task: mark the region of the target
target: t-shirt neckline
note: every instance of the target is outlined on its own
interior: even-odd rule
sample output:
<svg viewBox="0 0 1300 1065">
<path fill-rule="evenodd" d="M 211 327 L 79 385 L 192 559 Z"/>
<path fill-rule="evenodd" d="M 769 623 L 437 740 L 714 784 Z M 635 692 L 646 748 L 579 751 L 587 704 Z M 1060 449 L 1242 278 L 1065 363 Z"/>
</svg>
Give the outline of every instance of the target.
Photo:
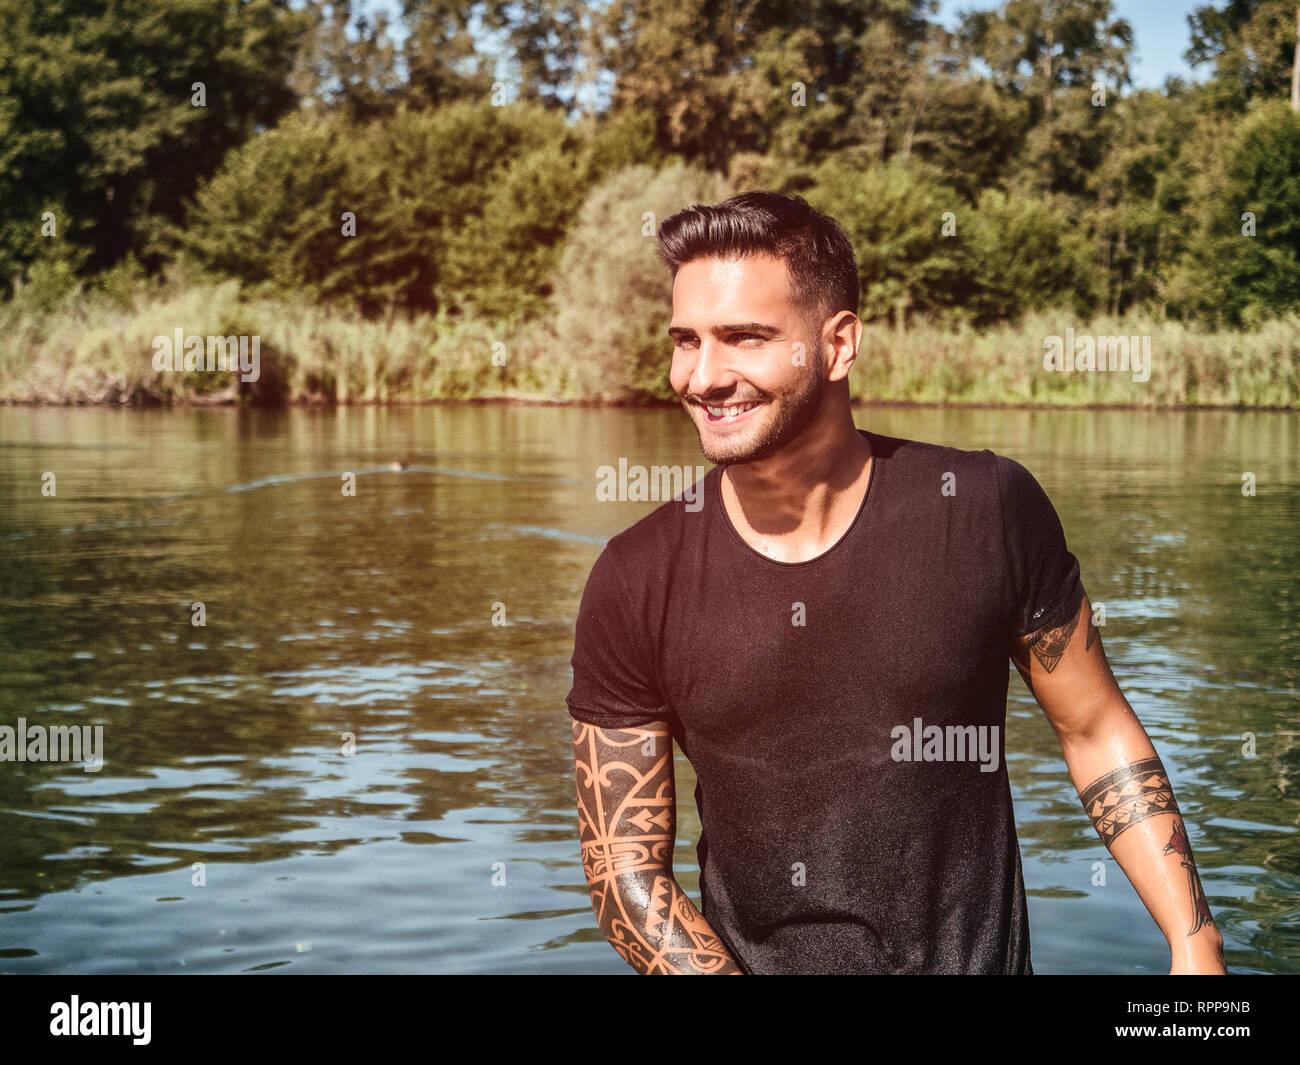
<svg viewBox="0 0 1300 1065">
<path fill-rule="evenodd" d="M 735 527 L 726 510 L 721 491 L 721 481 L 725 467 L 714 467 L 718 472 L 711 495 L 723 525 L 743 548 L 757 558 L 772 565 L 787 569 L 791 569 L 817 564 L 834 554 L 852 535 L 862 521 L 877 478 L 879 453 L 876 444 L 876 437 L 868 430 L 858 427 L 857 431 L 867 439 L 870 447 L 870 469 L 866 491 L 850 525 L 832 545 L 815 557 L 797 562 L 784 562 L 767 556 L 748 543 Z"/>
</svg>

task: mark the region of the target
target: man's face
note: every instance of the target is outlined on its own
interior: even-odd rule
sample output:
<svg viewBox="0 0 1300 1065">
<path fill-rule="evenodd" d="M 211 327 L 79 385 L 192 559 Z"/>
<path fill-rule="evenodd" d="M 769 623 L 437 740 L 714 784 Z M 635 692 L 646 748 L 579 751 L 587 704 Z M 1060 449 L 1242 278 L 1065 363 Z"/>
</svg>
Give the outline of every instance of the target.
<svg viewBox="0 0 1300 1065">
<path fill-rule="evenodd" d="M 673 286 L 673 314 L 669 332 L 675 343 L 670 382 L 696 426 L 702 452 L 709 461 L 719 465 L 747 463 L 771 457 L 799 436 L 816 417 L 822 400 L 824 367 L 818 334 L 811 334 L 790 300 L 789 275 L 783 260 L 767 256 L 732 260 L 710 258 L 690 261 L 679 268 Z"/>
</svg>

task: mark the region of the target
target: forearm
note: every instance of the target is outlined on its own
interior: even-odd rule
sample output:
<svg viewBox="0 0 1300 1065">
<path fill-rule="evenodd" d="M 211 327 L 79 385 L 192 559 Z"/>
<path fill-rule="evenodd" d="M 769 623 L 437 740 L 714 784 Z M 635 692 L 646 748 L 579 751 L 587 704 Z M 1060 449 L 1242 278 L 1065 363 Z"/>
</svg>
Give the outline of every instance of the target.
<svg viewBox="0 0 1300 1065">
<path fill-rule="evenodd" d="M 622 958 L 643 974 L 740 974 L 744 972 L 673 877 L 672 862 L 676 820 L 671 736 L 667 728 L 601 729 L 575 720 L 573 731 L 582 862 L 595 914 L 604 935 Z"/>
<path fill-rule="evenodd" d="M 1173 972 L 1223 973 L 1222 938 L 1210 914 L 1185 828 L 1168 776 L 1145 731 L 1127 704 L 1115 708 L 1090 735 L 1062 739 L 1062 748 L 1075 786 L 1100 838 L 1135 888 L 1170 945 Z"/>
<path fill-rule="evenodd" d="M 603 933 L 621 957 L 642 974 L 717 975 L 742 975 L 742 970 L 669 871 L 641 871 L 615 876 L 591 888 L 592 903 Z"/>
</svg>

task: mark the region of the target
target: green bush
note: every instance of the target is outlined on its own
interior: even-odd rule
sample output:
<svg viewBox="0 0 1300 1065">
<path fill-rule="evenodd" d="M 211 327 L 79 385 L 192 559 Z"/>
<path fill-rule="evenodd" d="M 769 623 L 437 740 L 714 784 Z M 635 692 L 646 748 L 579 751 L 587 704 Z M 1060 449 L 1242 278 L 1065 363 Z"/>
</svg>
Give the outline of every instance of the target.
<svg viewBox="0 0 1300 1065">
<path fill-rule="evenodd" d="M 856 249 L 862 292 L 859 314 L 867 321 L 889 318 L 903 326 L 915 315 L 954 324 L 966 321 L 981 325 L 1015 319 L 1027 311 L 1051 305 L 1088 303 L 1088 277 L 1082 261 L 1086 250 L 1062 213 L 1044 200 L 986 190 L 973 209 L 961 193 L 916 170 L 895 165 L 860 169 L 836 159 L 818 169 L 806 198 L 843 225 Z"/>
<path fill-rule="evenodd" d="M 1190 211 L 1197 227 L 1174 289 L 1175 311 L 1209 321 L 1253 325 L 1300 307 L 1300 116 L 1279 99 L 1256 106 L 1245 118 L 1234 120 L 1232 138 L 1199 181 Z"/>
<path fill-rule="evenodd" d="M 657 171 L 645 165 L 626 168 L 597 186 L 583 204 L 569 236 L 555 283 L 555 315 L 559 356 L 574 365 L 580 391 L 604 399 L 652 398 L 669 399 L 673 396 L 668 380 L 672 348 L 666 332 L 671 312 L 672 279 L 657 254 L 657 225 L 676 212 L 699 202 L 713 202 L 728 195 L 716 177 L 678 163 Z"/>
<path fill-rule="evenodd" d="M 1086 262 L 1088 248 L 1084 238 L 1075 231 L 1064 213 L 1045 200 L 1011 195 L 990 188 L 980 195 L 976 209 L 966 218 L 958 211 L 958 230 L 974 289 L 964 308 L 971 320 L 984 325 L 1001 320 L 1015 321 L 1027 312 L 1071 304 L 1081 313 L 1091 301 L 1091 282 Z"/>
<path fill-rule="evenodd" d="M 256 297 L 318 300 L 353 307 L 369 318 L 392 311 L 419 312 L 478 303 L 500 312 L 510 304 L 503 290 L 521 287 L 515 268 L 547 270 L 581 194 L 581 179 L 568 156 L 577 154 L 575 139 L 558 115 L 534 103 L 497 107 L 463 101 L 432 112 L 403 110 L 358 128 L 339 116 L 295 115 L 233 153 L 219 173 L 198 194 L 187 241 L 188 255 L 209 276 L 236 278 Z M 345 233 L 345 211 L 354 216 L 355 235 Z M 527 261 L 515 263 L 514 254 L 526 251 Z"/>
<path fill-rule="evenodd" d="M 837 159 L 823 165 L 814 174 L 815 185 L 805 196 L 814 206 L 835 218 L 848 234 L 857 256 L 861 288 L 860 315 L 868 321 L 892 316 L 901 325 L 913 314 L 936 314 L 954 309 L 968 299 L 973 289 L 959 237 L 944 235 L 945 213 L 956 214 L 966 203 L 956 191 L 901 166 L 860 169 Z"/>
</svg>

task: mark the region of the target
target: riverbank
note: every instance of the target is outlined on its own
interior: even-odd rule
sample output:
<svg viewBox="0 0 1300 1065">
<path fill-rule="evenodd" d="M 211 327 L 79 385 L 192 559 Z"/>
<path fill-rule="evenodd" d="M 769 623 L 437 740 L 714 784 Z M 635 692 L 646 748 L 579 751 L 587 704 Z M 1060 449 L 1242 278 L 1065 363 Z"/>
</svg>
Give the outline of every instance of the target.
<svg viewBox="0 0 1300 1065">
<path fill-rule="evenodd" d="M 324 405 L 465 402 L 645 404 L 672 398 L 636 389 L 637 367 L 622 368 L 607 350 L 594 355 L 568 347 L 550 319 L 508 325 L 466 315 L 368 321 L 326 307 L 242 299 L 237 283 L 228 283 L 141 294 L 124 303 L 88 296 L 46 311 L 0 306 L 0 404 L 209 405 L 213 404 Z M 1203 332 L 1153 317 L 1100 318 L 1083 323 L 1064 312 L 1035 314 L 1018 323 L 981 331 L 918 324 L 904 332 L 868 323 L 850 379 L 856 403 L 1017 407 L 1068 407 L 1300 409 L 1300 314 L 1264 323 L 1258 330 Z M 237 350 L 243 337 L 244 372 L 184 368 L 187 345 L 191 364 Z M 672 350 L 664 340 L 664 373 Z"/>
</svg>

